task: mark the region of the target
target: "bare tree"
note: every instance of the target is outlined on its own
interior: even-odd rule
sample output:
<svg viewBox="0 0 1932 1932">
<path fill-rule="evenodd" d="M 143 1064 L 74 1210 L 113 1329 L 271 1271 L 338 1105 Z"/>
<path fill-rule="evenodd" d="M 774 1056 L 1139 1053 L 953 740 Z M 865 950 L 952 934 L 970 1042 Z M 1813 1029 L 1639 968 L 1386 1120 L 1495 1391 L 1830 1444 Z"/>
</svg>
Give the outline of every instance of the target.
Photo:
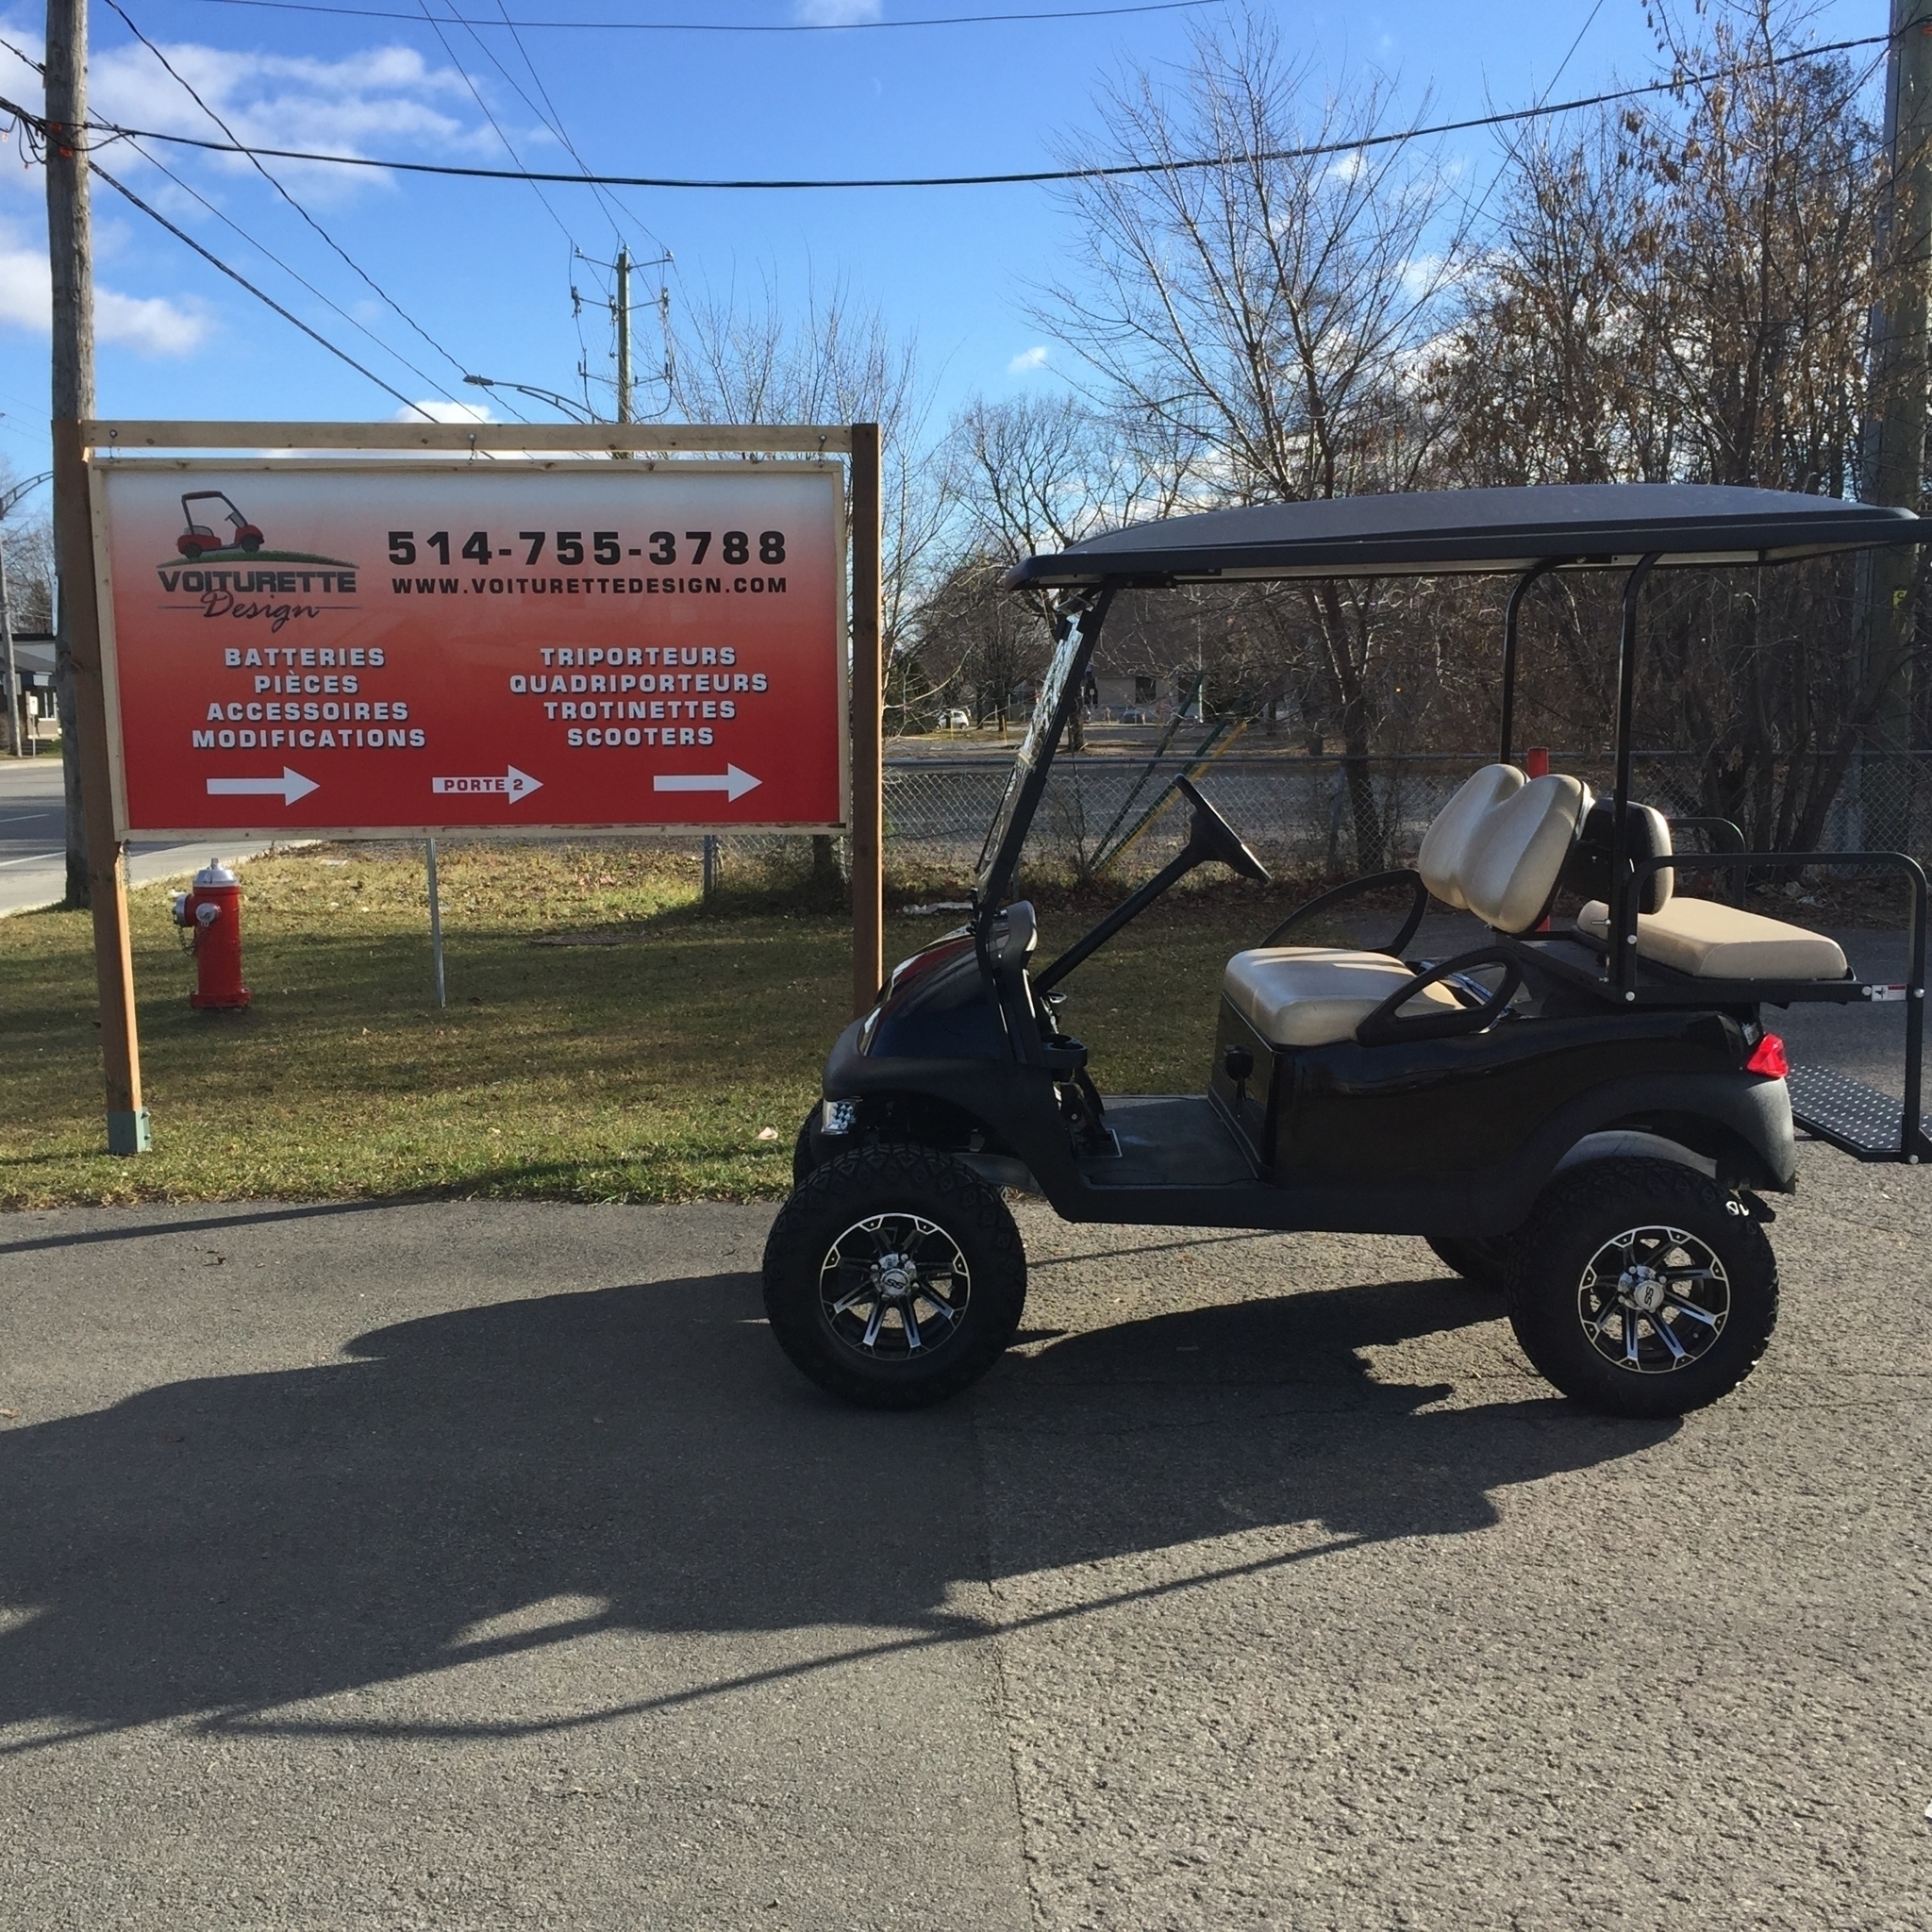
<svg viewBox="0 0 1932 1932">
<path fill-rule="evenodd" d="M 1062 393 L 991 402 L 976 399 L 958 414 L 948 437 L 948 480 L 967 544 L 1015 561 L 1043 550 L 1065 548 L 1102 530 L 1173 512 L 1188 468 L 1171 435 L 1149 434 L 1145 425 L 1106 418 L 1077 396 Z"/>
<path fill-rule="evenodd" d="M 910 608 L 943 526 L 946 506 L 942 473 L 931 462 L 927 443 L 932 400 L 914 341 L 896 339 L 879 310 L 862 306 L 841 280 L 825 289 L 808 283 L 802 307 L 788 307 L 769 281 L 756 301 L 741 301 L 735 291 L 696 299 L 676 337 L 672 391 L 675 408 L 691 422 L 841 424 L 871 421 L 881 425 L 884 627 L 889 656 L 905 640 Z"/>
<path fill-rule="evenodd" d="M 1116 419 L 1158 427 L 1186 463 L 1182 488 L 1201 505 L 1309 499 L 1417 486 L 1436 438 L 1413 378 L 1462 265 L 1466 242 L 1441 172 L 1414 144 L 1365 145 L 1384 126 L 1390 96 L 1378 84 L 1344 96 L 1316 96 L 1308 72 L 1287 61 L 1273 22 L 1249 14 L 1230 29 L 1199 34 L 1191 65 L 1175 86 L 1148 70 L 1132 71 L 1103 103 L 1117 146 L 1099 158 L 1155 161 L 1158 173 L 1084 181 L 1072 192 L 1079 269 L 1044 294 L 1042 318 L 1085 361 L 1091 395 Z M 1331 693 L 1344 746 L 1358 862 L 1378 863 L 1385 841 L 1367 764 L 1378 714 L 1379 601 L 1375 586 L 1314 583 L 1299 593 L 1300 611 L 1276 617 L 1282 643 L 1311 649 Z"/>
<path fill-rule="evenodd" d="M 1443 474 L 1466 483 L 1674 479 L 1853 494 L 1865 391 L 1866 319 L 1874 291 L 1873 230 L 1884 185 L 1881 142 L 1864 109 L 1870 74 L 1840 57 L 1799 58 L 1806 12 L 1783 0 L 1720 0 L 1718 5 L 1657 10 L 1660 50 L 1674 74 L 1690 77 L 1651 108 L 1607 110 L 1566 142 L 1527 143 L 1512 160 L 1498 228 L 1458 322 L 1439 343 L 1428 379 L 1446 429 L 1439 454 Z M 1831 564 L 1652 589 L 1646 723 L 1666 742 L 1700 748 L 1704 808 L 1746 824 L 1760 845 L 1816 842 L 1851 756 L 1895 666 L 1862 675 L 1849 620 L 1850 569 Z M 1544 695 L 1586 742 L 1602 732 L 1608 691 L 1572 657 Z M 1599 596 L 1577 592 L 1601 627 L 1611 620 Z"/>
</svg>

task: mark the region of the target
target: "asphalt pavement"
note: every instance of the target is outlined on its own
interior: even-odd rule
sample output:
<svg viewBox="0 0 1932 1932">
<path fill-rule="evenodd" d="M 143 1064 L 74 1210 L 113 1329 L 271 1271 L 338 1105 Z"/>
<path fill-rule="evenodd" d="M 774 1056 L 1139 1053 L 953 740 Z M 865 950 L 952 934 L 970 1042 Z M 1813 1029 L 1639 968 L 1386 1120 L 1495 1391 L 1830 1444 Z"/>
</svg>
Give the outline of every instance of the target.
<svg viewBox="0 0 1932 1932">
<path fill-rule="evenodd" d="M 0 916 L 58 904 L 65 893 L 65 816 L 61 764 L 58 751 L 43 747 L 36 757 L 17 759 L 0 753 Z M 215 854 L 229 862 L 271 850 L 269 841 L 236 841 L 216 834 L 206 841 L 187 843 L 136 843 L 129 845 L 129 881 L 140 886 L 195 872 Z"/>
<path fill-rule="evenodd" d="M 1804 1192 L 1778 1207 L 1786 1318 L 1766 1365 L 1734 1398 L 1677 1424 L 1616 1424 L 1575 1411 L 1529 1374 L 1491 1297 L 1447 1279 L 1420 1241 L 1074 1227 L 1023 1205 L 1033 1285 L 1023 1343 L 967 1398 L 912 1417 L 848 1412 L 794 1375 L 761 1323 L 756 1271 L 769 1209 L 481 1203 L 61 1211 L 0 1224 L 0 1927 L 855 1928 L 1922 1927 L 1932 1921 L 1931 1325 L 1924 1320 L 1932 1181 L 1807 1147 Z"/>
</svg>

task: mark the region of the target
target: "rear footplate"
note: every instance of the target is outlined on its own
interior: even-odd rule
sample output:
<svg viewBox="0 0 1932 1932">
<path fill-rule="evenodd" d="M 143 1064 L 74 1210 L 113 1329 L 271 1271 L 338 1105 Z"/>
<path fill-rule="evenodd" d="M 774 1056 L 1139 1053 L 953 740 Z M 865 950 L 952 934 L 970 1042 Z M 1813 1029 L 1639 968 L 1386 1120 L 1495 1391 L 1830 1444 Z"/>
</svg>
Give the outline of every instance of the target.
<svg viewBox="0 0 1932 1932">
<path fill-rule="evenodd" d="M 1917 1145 L 1903 1147 L 1904 1109 L 1900 1100 L 1834 1069 L 1813 1066 L 1791 1066 L 1787 1078 L 1793 1122 L 1801 1129 L 1863 1161 L 1915 1161 L 1924 1158 L 1932 1133 L 1932 1116 L 1922 1116 Z"/>
</svg>

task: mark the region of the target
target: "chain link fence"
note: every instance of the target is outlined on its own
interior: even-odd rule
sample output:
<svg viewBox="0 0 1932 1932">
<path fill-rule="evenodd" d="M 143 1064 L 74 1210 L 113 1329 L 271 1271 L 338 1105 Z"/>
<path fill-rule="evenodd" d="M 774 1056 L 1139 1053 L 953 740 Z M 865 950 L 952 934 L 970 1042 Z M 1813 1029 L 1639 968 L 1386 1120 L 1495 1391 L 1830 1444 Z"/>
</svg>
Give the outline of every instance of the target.
<svg viewBox="0 0 1932 1932">
<path fill-rule="evenodd" d="M 1031 871 L 1074 879 L 1103 869 L 1122 881 L 1146 876 L 1177 853 L 1186 836 L 1187 812 L 1172 790 L 1174 778 L 1194 769 L 1185 755 L 1151 761 L 1117 754 L 1058 758 L 1029 839 L 1024 864 Z M 1342 759 L 1335 756 L 1230 756 L 1199 771 L 1196 782 L 1273 871 L 1291 876 L 1357 871 L 1355 808 Z M 1005 757 L 889 759 L 885 772 L 886 861 L 889 877 L 913 887 L 970 881 L 1011 768 Z M 1872 755 L 1857 760 L 1833 803 L 1820 846 L 1839 850 L 1901 849 L 1932 862 L 1932 754 Z M 1389 864 L 1411 861 L 1428 824 L 1456 789 L 1494 754 L 1470 753 L 1375 758 L 1369 760 L 1368 782 Z M 1695 754 L 1646 753 L 1635 759 L 1634 795 L 1674 816 L 1704 816 L 1699 759 Z M 809 862 L 808 841 L 735 836 L 717 841 L 718 864 L 804 865 Z M 1555 755 L 1551 764 L 1607 794 L 1613 778 L 1608 760 Z"/>
</svg>

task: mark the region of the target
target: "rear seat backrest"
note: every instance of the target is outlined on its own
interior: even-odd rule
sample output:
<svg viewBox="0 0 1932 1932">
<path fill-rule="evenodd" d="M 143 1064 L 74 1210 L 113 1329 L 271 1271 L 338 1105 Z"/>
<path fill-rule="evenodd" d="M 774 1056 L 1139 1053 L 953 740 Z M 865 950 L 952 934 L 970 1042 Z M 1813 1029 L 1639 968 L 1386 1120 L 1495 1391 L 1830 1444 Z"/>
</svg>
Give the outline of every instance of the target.
<svg viewBox="0 0 1932 1932">
<path fill-rule="evenodd" d="M 1574 777 L 1552 774 L 1526 783 L 1485 818 L 1462 881 L 1466 908 L 1497 930 L 1514 934 L 1528 930 L 1544 912 L 1591 801 L 1589 789 Z"/>
<path fill-rule="evenodd" d="M 1417 869 L 1431 893 L 1440 901 L 1457 909 L 1469 909 L 1465 884 L 1487 821 L 1491 813 L 1524 787 L 1524 774 L 1514 766 L 1499 763 L 1481 768 L 1457 791 L 1430 825 L 1418 853 Z"/>
<path fill-rule="evenodd" d="M 1562 884 L 1585 900 L 1608 898 L 1611 889 L 1615 818 L 1612 799 L 1598 799 L 1588 810 L 1572 858 L 1564 872 Z M 1656 808 L 1632 802 L 1626 808 L 1626 858 L 1631 864 L 1674 852 L 1668 820 Z M 1674 869 L 1663 869 L 1646 876 L 1641 911 L 1655 913 L 1668 904 L 1674 892 Z"/>
</svg>

